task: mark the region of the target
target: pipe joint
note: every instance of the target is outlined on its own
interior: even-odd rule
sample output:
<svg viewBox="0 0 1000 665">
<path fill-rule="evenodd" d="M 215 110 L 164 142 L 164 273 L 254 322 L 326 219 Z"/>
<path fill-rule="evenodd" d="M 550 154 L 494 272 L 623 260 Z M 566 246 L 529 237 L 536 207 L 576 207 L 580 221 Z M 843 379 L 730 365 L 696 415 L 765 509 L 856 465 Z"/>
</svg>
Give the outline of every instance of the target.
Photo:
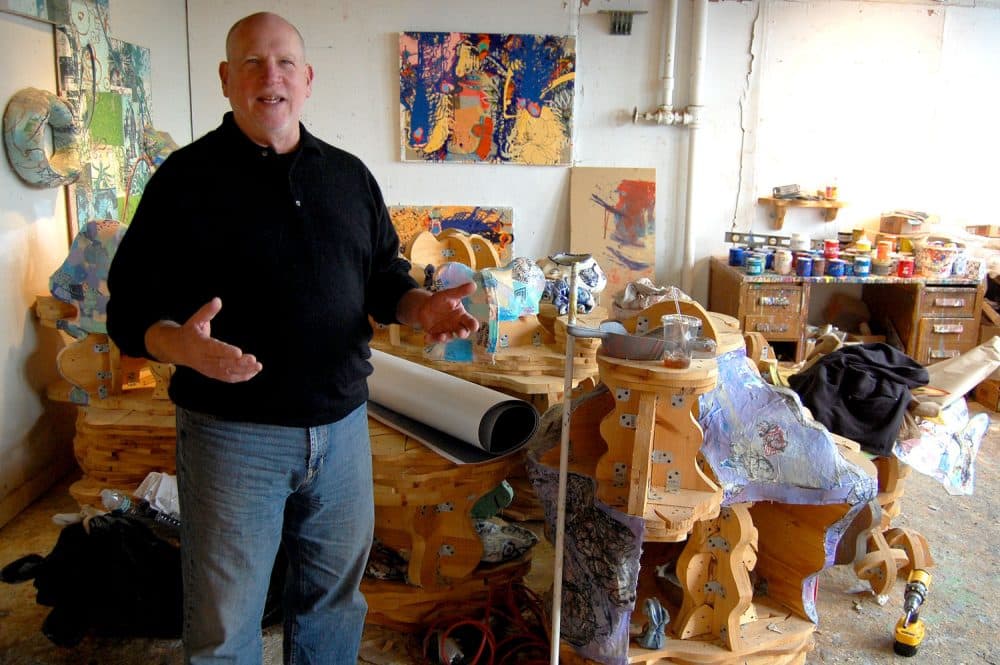
<svg viewBox="0 0 1000 665">
<path fill-rule="evenodd" d="M 690 123 L 692 117 L 685 111 L 676 111 L 664 106 L 660 106 L 654 111 L 650 111 L 640 112 L 636 106 L 633 110 L 633 123 L 637 123 L 641 120 L 651 122 L 662 125 L 686 125 Z"/>
</svg>

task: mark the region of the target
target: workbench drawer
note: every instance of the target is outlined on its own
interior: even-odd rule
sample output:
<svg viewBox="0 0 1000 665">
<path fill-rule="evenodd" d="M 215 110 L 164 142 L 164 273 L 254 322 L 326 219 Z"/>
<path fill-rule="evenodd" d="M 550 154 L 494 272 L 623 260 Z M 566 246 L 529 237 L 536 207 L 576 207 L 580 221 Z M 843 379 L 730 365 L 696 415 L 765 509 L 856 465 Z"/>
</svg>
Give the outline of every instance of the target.
<svg viewBox="0 0 1000 665">
<path fill-rule="evenodd" d="M 977 289 L 973 288 L 949 287 L 926 287 L 922 292 L 920 298 L 920 316 L 927 317 L 974 318 L 977 314 L 975 307 L 977 300 Z"/>
<path fill-rule="evenodd" d="M 926 317 L 919 321 L 917 351 L 914 358 L 921 364 L 928 364 L 956 356 L 975 347 L 978 342 L 978 320 L 967 318 L 942 318 Z"/>
<path fill-rule="evenodd" d="M 760 332 L 767 340 L 786 340 L 795 341 L 799 340 L 801 327 L 800 317 L 796 314 L 788 315 L 752 316 L 745 316 L 744 332 Z"/>
<path fill-rule="evenodd" d="M 745 292 L 742 310 L 748 315 L 759 315 L 764 316 L 797 313 L 801 311 L 802 301 L 802 288 L 797 286 L 761 285 L 755 284 L 749 286 Z"/>
</svg>

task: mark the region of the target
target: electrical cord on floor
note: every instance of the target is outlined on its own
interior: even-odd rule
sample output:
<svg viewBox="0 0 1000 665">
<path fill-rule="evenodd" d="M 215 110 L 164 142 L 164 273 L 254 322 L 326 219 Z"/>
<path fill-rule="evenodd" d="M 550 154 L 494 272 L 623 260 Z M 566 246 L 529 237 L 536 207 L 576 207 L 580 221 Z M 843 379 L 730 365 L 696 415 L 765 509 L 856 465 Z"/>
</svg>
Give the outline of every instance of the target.
<svg viewBox="0 0 1000 665">
<path fill-rule="evenodd" d="M 507 665 L 515 662 L 519 665 L 541 665 L 549 662 L 549 648 L 548 619 L 542 602 L 538 595 L 522 583 L 511 583 L 498 590 L 490 588 L 483 602 L 471 606 L 442 608 L 432 614 L 422 644 L 422 662 L 440 665 Z"/>
</svg>

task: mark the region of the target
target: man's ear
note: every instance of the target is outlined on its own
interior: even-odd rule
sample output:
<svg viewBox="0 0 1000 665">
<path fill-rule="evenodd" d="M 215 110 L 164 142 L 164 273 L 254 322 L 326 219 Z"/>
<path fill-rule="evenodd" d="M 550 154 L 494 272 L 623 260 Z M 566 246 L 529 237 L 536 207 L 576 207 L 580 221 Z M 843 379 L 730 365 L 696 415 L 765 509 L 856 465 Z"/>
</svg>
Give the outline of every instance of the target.
<svg viewBox="0 0 1000 665">
<path fill-rule="evenodd" d="M 307 84 L 306 91 L 306 97 L 311 96 L 312 87 L 312 83 L 314 75 L 314 72 L 311 64 L 306 64 L 306 68 L 305 72 Z"/>
<path fill-rule="evenodd" d="M 228 98 L 228 61 L 222 61 L 219 65 L 219 75 L 223 96 Z"/>
</svg>

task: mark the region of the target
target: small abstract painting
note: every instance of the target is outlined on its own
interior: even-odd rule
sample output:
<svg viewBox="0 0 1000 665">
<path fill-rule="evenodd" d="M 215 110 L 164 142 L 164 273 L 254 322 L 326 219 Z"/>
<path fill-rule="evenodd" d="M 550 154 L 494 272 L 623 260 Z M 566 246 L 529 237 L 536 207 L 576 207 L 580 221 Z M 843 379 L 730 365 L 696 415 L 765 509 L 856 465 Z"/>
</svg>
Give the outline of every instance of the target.
<svg viewBox="0 0 1000 665">
<path fill-rule="evenodd" d="M 613 298 L 619 295 L 629 283 L 645 277 L 655 281 L 655 168 L 607 168 L 575 167 L 571 173 L 571 251 L 575 253 L 590 253 L 607 275 L 608 284 L 604 293 Z"/>
<path fill-rule="evenodd" d="M 573 103 L 575 86 L 575 37 L 567 36 L 441 32 L 407 32 L 399 34 L 401 131 L 402 157 L 404 161 L 507 163 L 538 165 L 570 164 L 571 160 Z"/>
<path fill-rule="evenodd" d="M 496 248 L 501 260 L 501 265 L 505 265 L 512 260 L 514 243 L 513 218 L 513 209 L 509 207 L 467 206 L 393 206 L 389 208 L 390 217 L 400 239 L 401 250 L 405 252 L 414 238 L 423 231 L 429 231 L 436 235 L 447 229 L 456 229 L 463 232 L 482 236 Z"/>
</svg>

